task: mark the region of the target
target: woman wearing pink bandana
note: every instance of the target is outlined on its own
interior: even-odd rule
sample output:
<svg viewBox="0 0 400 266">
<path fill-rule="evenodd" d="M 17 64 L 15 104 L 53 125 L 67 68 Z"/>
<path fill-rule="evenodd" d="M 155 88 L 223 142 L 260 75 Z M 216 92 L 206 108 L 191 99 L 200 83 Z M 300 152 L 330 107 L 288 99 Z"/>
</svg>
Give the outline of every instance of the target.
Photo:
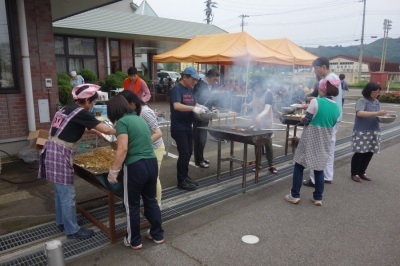
<svg viewBox="0 0 400 266">
<path fill-rule="evenodd" d="M 318 91 L 320 96 L 312 100 L 308 107 L 306 115 L 301 122 L 306 126 L 304 130 L 294 157 L 295 164 L 293 174 L 293 183 L 291 193 L 284 198 L 289 202 L 296 204 L 300 201 L 300 193 L 303 177 L 303 170 L 307 167 L 314 172 L 315 178 L 315 189 L 312 200 L 316 206 L 322 206 L 322 196 L 324 188 L 324 175 L 323 170 L 327 162 L 331 147 L 329 144 L 332 137 L 332 131 L 340 114 L 340 109 L 336 103 L 332 98 L 338 95 L 338 89 L 340 85 L 340 81 L 332 78 L 326 78 L 320 82 Z"/>
<path fill-rule="evenodd" d="M 98 96 L 99 85 L 90 84 L 82 84 L 73 88 L 72 92 L 73 102 L 65 106 L 54 115 L 51 125 L 49 137 L 45 144 L 40 157 L 39 177 L 54 183 L 54 192 L 56 215 L 56 222 L 57 228 L 61 231 L 65 231 L 67 238 L 76 239 L 81 239 L 90 238 L 94 234 L 93 230 L 80 227 L 77 222 L 76 207 L 76 200 L 74 182 L 73 157 L 76 153 L 77 143 L 86 131 L 100 135 L 100 133 L 111 134 L 115 134 L 115 130 L 97 120 L 89 111 L 93 106 Z"/>
</svg>

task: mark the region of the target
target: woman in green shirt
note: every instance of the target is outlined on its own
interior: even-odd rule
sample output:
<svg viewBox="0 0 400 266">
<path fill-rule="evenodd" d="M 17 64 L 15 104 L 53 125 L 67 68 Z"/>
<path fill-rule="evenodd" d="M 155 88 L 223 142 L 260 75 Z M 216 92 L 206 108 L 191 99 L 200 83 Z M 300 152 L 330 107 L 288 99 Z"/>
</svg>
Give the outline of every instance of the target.
<svg viewBox="0 0 400 266">
<path fill-rule="evenodd" d="M 161 214 L 159 206 L 156 200 L 156 187 L 158 172 L 157 160 L 153 149 L 150 131 L 148 126 L 144 119 L 140 117 L 132 110 L 127 101 L 122 95 L 116 95 L 109 100 L 107 107 L 107 113 L 109 118 L 112 123 L 116 123 L 117 148 L 116 155 L 108 176 L 109 183 L 116 183 L 118 174 L 122 167 L 124 168 L 124 202 L 127 214 L 127 233 L 123 243 L 135 250 L 142 248 L 140 229 L 140 197 L 142 197 L 144 208 L 144 214 L 151 225 L 150 231 L 146 236 L 158 244 L 164 243 Z"/>
</svg>

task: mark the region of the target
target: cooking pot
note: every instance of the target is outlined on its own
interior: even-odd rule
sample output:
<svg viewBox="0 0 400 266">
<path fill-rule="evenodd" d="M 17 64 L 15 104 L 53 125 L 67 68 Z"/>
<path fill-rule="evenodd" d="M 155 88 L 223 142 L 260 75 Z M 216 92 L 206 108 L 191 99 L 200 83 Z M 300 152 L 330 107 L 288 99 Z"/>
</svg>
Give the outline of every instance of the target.
<svg viewBox="0 0 400 266">
<path fill-rule="evenodd" d="M 200 114 L 194 113 L 194 117 L 195 119 L 203 122 L 207 122 L 215 118 L 217 118 L 218 114 L 209 110 L 208 110 L 204 113 Z"/>
</svg>

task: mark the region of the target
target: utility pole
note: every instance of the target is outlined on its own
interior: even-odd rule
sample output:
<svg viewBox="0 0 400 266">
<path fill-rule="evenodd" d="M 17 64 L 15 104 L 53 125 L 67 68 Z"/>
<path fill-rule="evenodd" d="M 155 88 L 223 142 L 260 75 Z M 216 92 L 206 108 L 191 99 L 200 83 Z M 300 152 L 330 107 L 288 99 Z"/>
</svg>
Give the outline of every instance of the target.
<svg viewBox="0 0 400 266">
<path fill-rule="evenodd" d="M 209 24 L 212 22 L 214 14 L 212 12 L 212 8 L 217 8 L 216 4 L 217 4 L 216 2 L 212 2 L 212 0 L 208 0 L 204 2 L 206 5 L 206 9 L 204 9 L 206 15 L 206 19 L 204 19 L 208 22 L 206 23 Z"/>
<path fill-rule="evenodd" d="M 241 17 L 242 21 L 240 25 L 242 29 L 242 33 L 244 31 L 244 27 L 245 23 L 244 22 L 244 18 L 249 17 L 248 15 L 243 14 L 239 16 L 240 19 Z"/>
<path fill-rule="evenodd" d="M 363 17 L 362 28 L 361 41 L 360 52 L 359 61 L 358 78 L 358 83 L 362 82 L 361 81 L 362 65 L 363 47 L 364 35 L 365 17 L 366 4 L 366 0 L 360 0 L 364 2 L 363 13 Z"/>
<path fill-rule="evenodd" d="M 387 50 L 388 32 L 391 28 L 392 24 L 391 25 L 392 21 L 388 19 L 384 19 L 384 24 L 383 22 L 384 28 L 383 26 L 384 32 L 384 36 L 382 52 L 381 60 L 380 71 L 383 72 L 385 67 L 386 54 Z"/>
</svg>

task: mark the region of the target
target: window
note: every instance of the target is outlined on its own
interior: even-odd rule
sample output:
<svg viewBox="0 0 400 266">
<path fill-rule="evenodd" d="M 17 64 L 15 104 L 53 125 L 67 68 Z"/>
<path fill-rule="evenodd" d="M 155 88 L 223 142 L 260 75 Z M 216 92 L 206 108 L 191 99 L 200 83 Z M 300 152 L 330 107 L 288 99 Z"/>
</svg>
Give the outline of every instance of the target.
<svg viewBox="0 0 400 266">
<path fill-rule="evenodd" d="M 111 40 L 109 41 L 110 53 L 111 73 L 116 73 L 117 71 L 121 71 L 120 51 L 119 41 L 117 40 Z"/>
<path fill-rule="evenodd" d="M 96 42 L 94 38 L 84 38 L 68 36 L 55 36 L 54 40 L 55 44 L 55 48 L 57 68 L 57 73 L 68 73 L 74 70 L 78 72 L 83 68 L 89 69 L 98 75 L 97 67 L 96 46 Z"/>
<path fill-rule="evenodd" d="M 9 15 L 8 1 L 4 0 L 0 0 L 0 93 L 18 93 L 19 91 L 16 86 L 15 81 L 16 81 L 15 60 L 13 51 L 13 47 L 10 24 Z"/>
</svg>

